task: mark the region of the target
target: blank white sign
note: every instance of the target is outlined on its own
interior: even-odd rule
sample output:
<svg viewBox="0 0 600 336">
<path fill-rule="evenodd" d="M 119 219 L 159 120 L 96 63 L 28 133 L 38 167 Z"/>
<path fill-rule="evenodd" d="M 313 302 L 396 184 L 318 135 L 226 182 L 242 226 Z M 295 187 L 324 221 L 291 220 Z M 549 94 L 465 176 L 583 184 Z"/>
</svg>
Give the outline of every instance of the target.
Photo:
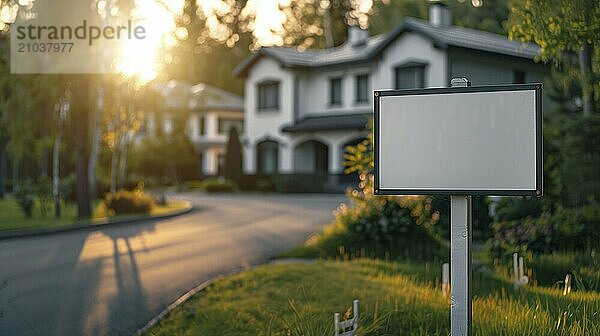
<svg viewBox="0 0 600 336">
<path fill-rule="evenodd" d="M 377 113 L 376 148 L 378 156 L 376 163 L 376 194 L 403 194 L 437 192 L 463 194 L 475 193 L 504 195 L 513 194 L 541 194 L 541 186 L 538 177 L 541 157 L 538 153 L 538 137 L 541 127 L 537 127 L 536 90 L 512 90 L 484 92 L 437 93 L 412 94 L 390 95 L 381 94 Z"/>
</svg>

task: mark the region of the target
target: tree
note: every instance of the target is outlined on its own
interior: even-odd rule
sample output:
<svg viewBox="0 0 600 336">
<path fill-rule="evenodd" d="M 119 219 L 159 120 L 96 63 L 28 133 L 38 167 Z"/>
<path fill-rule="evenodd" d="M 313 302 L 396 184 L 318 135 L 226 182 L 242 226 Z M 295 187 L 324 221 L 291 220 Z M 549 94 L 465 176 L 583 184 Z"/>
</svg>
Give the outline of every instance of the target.
<svg viewBox="0 0 600 336">
<path fill-rule="evenodd" d="M 596 0 L 550 0 L 546 1 L 528 0 L 513 1 L 509 21 L 509 37 L 525 42 L 533 41 L 541 46 L 539 58 L 544 61 L 553 61 L 557 66 L 562 59 L 573 53 L 579 54 L 579 74 L 582 90 L 583 114 L 587 116 L 592 114 L 595 110 L 594 98 L 600 97 L 600 87 L 595 72 L 599 73 L 598 62 L 600 55 L 596 52 L 600 38 L 600 3 Z"/>
<path fill-rule="evenodd" d="M 3 199 L 6 191 L 7 168 L 8 144 L 8 129 L 7 102 L 9 98 L 11 89 L 8 72 L 8 40 L 6 34 L 0 33 L 0 199 Z"/>
<path fill-rule="evenodd" d="M 88 162 L 90 146 L 90 109 L 92 100 L 90 91 L 91 81 L 90 76 L 82 75 L 72 75 L 71 80 L 72 100 L 71 105 L 72 117 L 72 121 L 71 125 L 74 130 L 75 140 L 76 191 L 76 196 L 79 218 L 86 218 L 91 216 L 91 204 L 89 192 L 88 167 Z"/>
<path fill-rule="evenodd" d="M 233 181 L 239 184 L 241 178 L 242 172 L 242 147 L 239 139 L 238 130 L 233 126 L 230 130 L 229 135 L 226 151 L 225 160 L 224 177 Z"/>
</svg>

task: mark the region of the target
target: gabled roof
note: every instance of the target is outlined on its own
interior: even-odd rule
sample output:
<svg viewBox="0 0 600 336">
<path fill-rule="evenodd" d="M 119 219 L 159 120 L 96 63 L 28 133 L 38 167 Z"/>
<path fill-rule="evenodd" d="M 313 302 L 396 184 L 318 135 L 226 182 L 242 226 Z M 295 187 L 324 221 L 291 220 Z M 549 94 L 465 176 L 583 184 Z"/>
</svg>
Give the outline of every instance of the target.
<svg viewBox="0 0 600 336">
<path fill-rule="evenodd" d="M 297 132 L 314 131 L 337 130 L 366 130 L 369 119 L 372 115 L 372 113 L 354 113 L 350 114 L 341 114 L 318 116 L 307 116 L 292 125 L 282 127 L 282 132 Z"/>
<path fill-rule="evenodd" d="M 172 110 L 181 110 L 185 109 L 206 111 L 207 110 L 238 111 L 243 111 L 243 98 L 238 95 L 210 85 L 203 83 L 192 85 L 188 82 L 183 80 L 171 80 L 165 83 L 163 82 L 156 83 L 154 87 L 164 98 L 164 103 L 166 108 Z"/>
<path fill-rule="evenodd" d="M 191 87 L 191 92 L 190 109 L 195 110 L 214 110 L 237 111 L 243 111 L 243 97 L 241 96 L 204 83 L 200 83 Z"/>
<path fill-rule="evenodd" d="M 297 68 L 314 68 L 353 63 L 367 62 L 380 53 L 398 37 L 405 32 L 413 32 L 424 36 L 432 40 L 436 46 L 443 48 L 450 46 L 483 51 L 522 58 L 531 59 L 538 55 L 540 47 L 535 44 L 512 41 L 504 36 L 478 30 L 454 26 L 434 26 L 425 21 L 408 17 L 395 29 L 388 33 L 371 37 L 367 39 L 366 43 L 359 45 L 352 45 L 348 43 L 332 49 L 299 51 L 295 48 L 273 47 L 263 47 L 239 64 L 234 71 L 237 76 L 244 75 L 247 71 L 260 57 L 267 56 L 276 60 L 286 67 Z"/>
</svg>

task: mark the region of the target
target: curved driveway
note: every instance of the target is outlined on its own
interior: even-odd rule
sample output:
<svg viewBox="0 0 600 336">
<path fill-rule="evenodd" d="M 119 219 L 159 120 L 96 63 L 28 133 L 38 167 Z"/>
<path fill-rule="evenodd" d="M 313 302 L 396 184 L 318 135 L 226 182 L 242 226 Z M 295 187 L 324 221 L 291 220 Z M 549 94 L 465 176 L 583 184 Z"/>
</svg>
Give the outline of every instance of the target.
<svg viewBox="0 0 600 336">
<path fill-rule="evenodd" d="M 340 195 L 205 195 L 185 194 L 184 198 L 191 200 L 199 209 L 189 214 L 171 219 L 105 227 L 95 230 L 80 230 L 44 236 L 0 241 L 0 335 L 130 335 L 181 295 L 198 284 L 220 274 L 264 261 L 299 244 L 332 220 L 332 212 L 344 198 Z"/>
</svg>

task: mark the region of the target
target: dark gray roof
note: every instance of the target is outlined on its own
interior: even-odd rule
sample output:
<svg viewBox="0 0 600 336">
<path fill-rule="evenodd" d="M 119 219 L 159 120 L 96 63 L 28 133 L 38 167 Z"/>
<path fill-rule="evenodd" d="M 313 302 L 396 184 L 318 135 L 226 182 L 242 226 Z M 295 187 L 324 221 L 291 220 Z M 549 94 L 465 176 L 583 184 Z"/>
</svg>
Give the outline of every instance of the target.
<svg viewBox="0 0 600 336">
<path fill-rule="evenodd" d="M 388 33 L 371 37 L 363 45 L 352 45 L 347 43 L 335 48 L 320 50 L 311 50 L 299 51 L 295 48 L 273 47 L 264 47 L 251 55 L 235 68 L 235 75 L 243 75 L 256 60 L 263 56 L 270 56 L 286 67 L 307 68 L 312 68 L 351 63 L 367 62 L 382 51 L 404 32 L 414 32 L 429 38 L 439 47 L 444 48 L 450 46 L 484 51 L 511 56 L 532 59 L 539 54 L 539 46 L 532 43 L 525 44 L 520 42 L 510 40 L 504 36 L 478 30 L 454 26 L 434 26 L 425 21 L 407 17 L 396 29 Z"/>
<path fill-rule="evenodd" d="M 355 113 L 351 114 L 328 115 L 322 116 L 308 116 L 304 118 L 292 125 L 282 127 L 282 132 L 294 132 L 315 131 L 338 130 L 363 130 L 367 129 L 367 125 L 370 117 L 372 117 L 372 113 Z"/>
<path fill-rule="evenodd" d="M 490 52 L 506 55 L 531 59 L 535 58 L 538 54 L 540 49 L 538 45 L 531 43 L 524 43 L 510 40 L 504 36 L 488 32 L 456 26 L 433 26 L 424 21 L 413 19 L 409 19 L 406 23 L 416 31 L 424 34 L 429 37 L 442 46 L 453 46 Z"/>
<path fill-rule="evenodd" d="M 243 111 L 243 97 L 216 87 L 203 83 L 192 85 L 188 82 L 183 80 L 171 80 L 167 82 L 158 82 L 153 87 L 165 98 L 165 108 L 172 110 L 178 110 L 189 109 L 197 111 L 215 110 L 230 111 Z"/>
<path fill-rule="evenodd" d="M 190 109 L 195 110 L 214 110 L 237 111 L 243 111 L 243 97 L 238 95 L 204 83 L 200 83 L 191 87 Z"/>
</svg>

